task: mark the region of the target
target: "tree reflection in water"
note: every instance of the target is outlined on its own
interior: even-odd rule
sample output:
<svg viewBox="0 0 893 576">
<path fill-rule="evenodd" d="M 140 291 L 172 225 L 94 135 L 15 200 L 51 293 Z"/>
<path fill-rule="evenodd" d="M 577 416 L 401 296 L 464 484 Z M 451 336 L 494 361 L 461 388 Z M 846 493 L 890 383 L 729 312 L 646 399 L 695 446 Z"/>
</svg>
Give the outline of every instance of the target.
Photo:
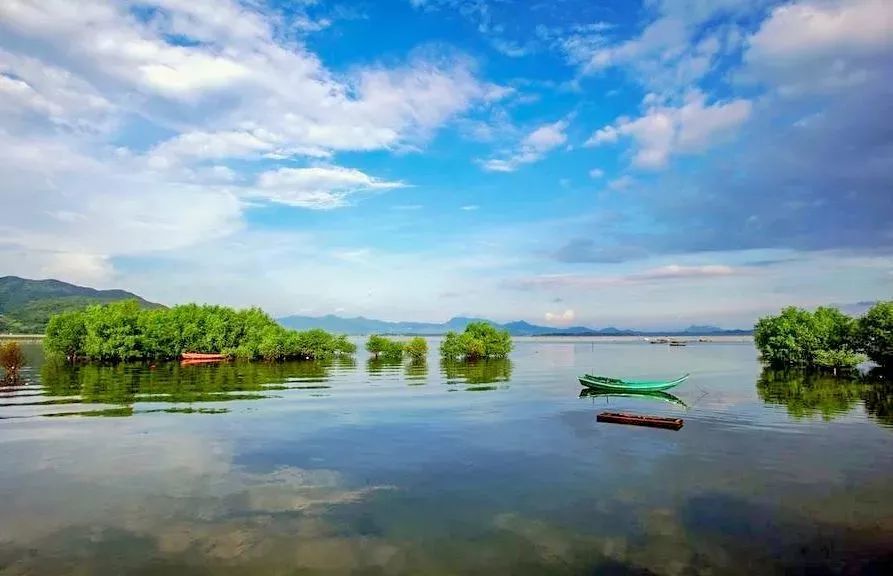
<svg viewBox="0 0 893 576">
<path fill-rule="evenodd" d="M 492 384 L 503 382 L 507 382 L 511 379 L 512 363 L 508 358 L 502 359 L 489 359 L 472 362 L 453 362 L 445 361 L 441 362 L 441 369 L 447 384 L 463 384 L 467 386 L 466 390 L 473 391 L 494 390 L 498 388 Z"/>
<path fill-rule="evenodd" d="M 885 426 L 893 426 L 893 385 L 886 381 L 877 379 L 875 373 L 849 378 L 842 378 L 819 373 L 792 370 L 784 371 L 764 369 L 756 384 L 759 397 L 767 404 L 783 405 L 791 416 L 798 418 L 807 418 L 820 415 L 823 420 L 829 421 L 854 409 L 861 400 L 868 414 Z"/>
<path fill-rule="evenodd" d="M 409 385 L 422 385 L 426 383 L 428 374 L 428 367 L 426 359 L 414 359 L 405 365 L 404 370 L 405 378 Z"/>
<path fill-rule="evenodd" d="M 379 376 L 385 374 L 397 373 L 402 365 L 402 360 L 382 357 L 372 357 L 367 360 L 367 372 L 371 375 Z"/>
<path fill-rule="evenodd" d="M 282 390 L 327 388 L 332 364 L 341 364 L 341 360 L 270 363 L 224 363 L 209 365 L 183 365 L 173 362 L 106 365 L 73 365 L 63 361 L 49 361 L 41 367 L 41 384 L 43 396 L 48 398 L 39 402 L 45 404 L 105 404 L 125 406 L 148 402 L 182 403 L 217 402 L 260 399 L 270 397 L 266 392 Z M 132 410 L 119 408 L 93 411 L 93 415 L 130 415 Z M 210 410 L 181 408 L 177 412 L 219 413 L 222 409 Z"/>
</svg>

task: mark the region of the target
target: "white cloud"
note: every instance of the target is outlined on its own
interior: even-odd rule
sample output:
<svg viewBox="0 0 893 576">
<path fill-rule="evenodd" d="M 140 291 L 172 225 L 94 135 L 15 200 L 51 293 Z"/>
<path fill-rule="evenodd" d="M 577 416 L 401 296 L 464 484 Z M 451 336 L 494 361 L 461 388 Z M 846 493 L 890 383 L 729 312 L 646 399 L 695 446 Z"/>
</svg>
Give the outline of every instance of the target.
<svg viewBox="0 0 893 576">
<path fill-rule="evenodd" d="M 739 28 L 735 23 L 738 18 L 757 13 L 765 0 L 646 0 L 646 8 L 650 9 L 651 17 L 638 36 L 612 41 L 603 29 L 592 33 L 571 35 L 558 44 L 572 64 L 579 66 L 582 76 L 596 74 L 612 67 L 619 67 L 627 71 L 634 81 L 663 93 L 677 94 L 686 90 L 714 69 L 718 58 L 724 53 L 734 49 L 740 37 Z M 722 26 L 712 26 L 721 16 L 726 20 Z"/>
<path fill-rule="evenodd" d="M 461 210 L 466 211 L 474 211 L 479 209 L 479 205 L 470 204 L 472 205 L 464 205 L 460 207 Z"/>
<path fill-rule="evenodd" d="M 751 102 L 742 99 L 708 105 L 703 93 L 695 91 L 688 94 L 684 103 L 678 107 L 656 104 L 648 105 L 644 114 L 636 119 L 621 117 L 614 123 L 598 130 L 586 142 L 587 147 L 617 142 L 622 137 L 630 137 L 637 148 L 632 162 L 639 167 L 652 169 L 664 167 L 672 155 L 702 151 L 715 141 L 731 133 L 749 117 L 751 112 Z"/>
<path fill-rule="evenodd" d="M 100 282 L 113 276 L 112 258 L 127 255 L 144 255 L 185 248 L 197 242 L 227 235 L 241 228 L 242 204 L 234 193 L 225 186 L 193 183 L 167 177 L 128 156 L 117 156 L 114 150 L 98 149 L 77 137 L 24 137 L 0 131 L 0 178 L 5 184 L 2 193 L 3 208 L 0 212 L 0 248 L 5 257 L 20 260 L 13 268 L 38 276 L 54 276 L 83 283 Z M 217 178 L 225 178 L 227 174 L 211 167 Z"/>
<path fill-rule="evenodd" d="M 574 310 L 570 309 L 567 309 L 562 312 L 558 313 L 546 312 L 544 316 L 546 322 L 564 325 L 574 321 L 576 316 Z"/>
<path fill-rule="evenodd" d="M 591 169 L 588 173 L 590 178 L 594 179 L 598 179 L 603 178 L 605 174 L 603 170 L 602 169 L 594 168 L 595 169 Z"/>
<path fill-rule="evenodd" d="M 493 38 L 491 41 L 491 46 L 497 51 L 511 58 L 520 58 L 529 54 L 532 51 L 527 47 L 503 38 Z"/>
<path fill-rule="evenodd" d="M 619 177 L 608 182 L 608 187 L 612 190 L 617 191 L 621 191 L 626 190 L 630 188 L 636 184 L 636 180 L 628 175 L 623 175 Z"/>
<path fill-rule="evenodd" d="M 752 56 L 786 58 L 832 52 L 836 54 L 847 53 L 853 54 L 874 52 L 880 47 L 893 45 L 893 21 L 890 17 L 890 4 L 884 0 L 848 0 L 844 2 L 826 2 L 808 1 L 783 5 L 774 9 L 748 43 Z"/>
<path fill-rule="evenodd" d="M 250 191 L 249 195 L 263 198 L 270 201 L 295 206 L 314 209 L 331 209 L 349 204 L 351 196 L 360 193 L 397 188 L 406 186 L 403 182 L 384 181 L 367 175 L 359 170 L 333 166 L 320 166 L 304 168 L 283 168 L 262 173 L 258 178 L 256 187 Z"/>
<path fill-rule="evenodd" d="M 549 152 L 565 143 L 567 138 L 565 130 L 569 124 L 565 119 L 553 123 L 542 125 L 526 135 L 514 150 L 508 153 L 505 158 L 493 158 L 481 161 L 481 165 L 486 171 L 503 172 L 513 172 L 523 165 L 539 161 Z"/>
<path fill-rule="evenodd" d="M 19 55 L 0 49 L 0 117 L 5 117 L 9 121 L 16 116 L 20 122 L 24 115 L 26 120 L 44 119 L 54 125 L 94 132 L 110 128 L 105 122 L 115 107 L 90 84 L 61 68 L 49 65 L 34 58 Z"/>
<path fill-rule="evenodd" d="M 698 266 L 669 265 L 650 269 L 640 272 L 617 276 L 575 275 L 543 275 L 521 278 L 510 282 L 511 286 L 523 289 L 589 288 L 605 287 L 634 284 L 644 284 L 674 280 L 697 278 L 709 278 L 730 276 L 741 273 L 738 269 L 724 265 L 708 265 Z"/>
<path fill-rule="evenodd" d="M 336 166 L 293 168 L 295 157 L 330 158 L 339 151 L 417 148 L 447 121 L 477 106 L 486 106 L 508 94 L 506 89 L 477 80 L 474 61 L 454 53 L 414 52 L 403 63 L 364 65 L 333 74 L 294 33 L 324 26 L 326 21 L 279 13 L 261 3 L 224 0 L 143 0 L 138 15 L 130 2 L 45 0 L 40 2 L 12 0 L 0 4 L 0 177 L 4 182 L 0 220 L 0 258 L 33 275 L 55 275 L 80 282 L 111 280 L 117 273 L 113 266 L 120 258 L 168 253 L 242 232 L 247 198 L 309 208 L 331 208 L 352 203 L 360 194 L 396 188 L 405 185 Z M 238 165 L 239 158 L 263 162 L 257 170 Z"/>
<path fill-rule="evenodd" d="M 743 69 L 738 76 L 745 81 L 762 82 L 778 89 L 781 94 L 788 96 L 804 92 L 836 90 L 854 87 L 873 79 L 882 80 L 890 74 L 889 57 L 884 55 L 893 45 L 893 20 L 890 3 L 885 0 L 848 0 L 835 2 L 803 1 L 776 7 L 746 43 Z"/>
<path fill-rule="evenodd" d="M 280 40 L 279 28 L 287 25 L 279 14 L 262 12 L 258 5 L 245 5 L 231 1 L 198 0 L 186 4 L 169 0 L 147 0 L 144 4 L 159 10 L 151 19 L 131 16 L 127 5 L 91 0 L 75 3 L 58 0 L 42 2 L 7 2 L 0 4 L 0 29 L 31 42 L 46 61 L 64 61 L 71 78 L 94 82 L 107 98 L 142 108 L 138 111 L 157 121 L 175 124 L 179 134 L 158 150 L 183 151 L 195 157 L 205 150 L 215 159 L 227 154 L 253 156 L 262 150 L 280 156 L 296 154 L 322 156 L 336 150 L 370 150 L 414 145 L 426 139 L 447 120 L 476 104 L 490 102 L 505 95 L 505 89 L 477 81 L 471 61 L 460 57 L 418 53 L 401 67 L 360 67 L 338 78 L 301 44 Z M 177 34 L 196 44 L 171 43 L 168 38 Z M 226 140 L 230 145 L 208 146 L 208 140 Z M 18 65 L 7 72 L 23 77 Z"/>
<path fill-rule="evenodd" d="M 206 132 L 191 132 L 182 134 L 164 142 L 149 152 L 150 160 L 165 166 L 185 161 L 200 159 L 257 158 L 262 156 L 275 157 L 286 157 L 298 154 L 315 157 L 327 157 L 331 153 L 319 148 L 308 148 L 288 150 L 280 148 L 282 138 L 263 130 L 253 131 L 234 131 L 210 133 Z"/>
<path fill-rule="evenodd" d="M 560 121 L 555 123 L 542 126 L 538 128 L 526 136 L 522 142 L 522 147 L 530 148 L 539 151 L 547 151 L 559 146 L 565 142 L 567 138 L 564 132 L 567 126 L 567 121 Z"/>
<path fill-rule="evenodd" d="M 66 278 L 73 282 L 93 286 L 107 283 L 113 276 L 113 268 L 107 256 L 101 255 L 78 253 L 50 253 L 41 267 L 39 277 L 46 278 Z"/>
</svg>

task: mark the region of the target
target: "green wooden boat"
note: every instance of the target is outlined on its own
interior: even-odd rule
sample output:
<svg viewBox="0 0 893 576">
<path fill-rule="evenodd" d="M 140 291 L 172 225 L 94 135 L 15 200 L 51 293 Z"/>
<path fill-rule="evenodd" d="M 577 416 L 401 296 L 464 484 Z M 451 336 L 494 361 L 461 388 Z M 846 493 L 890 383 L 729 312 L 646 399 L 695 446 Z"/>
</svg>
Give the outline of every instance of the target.
<svg viewBox="0 0 893 576">
<path fill-rule="evenodd" d="M 663 380 L 647 381 L 625 380 L 614 378 L 586 374 L 578 378 L 581 384 L 589 388 L 607 390 L 633 392 L 658 391 L 671 388 L 682 382 L 688 378 L 690 374 L 686 374 L 674 380 L 665 381 Z"/>
</svg>

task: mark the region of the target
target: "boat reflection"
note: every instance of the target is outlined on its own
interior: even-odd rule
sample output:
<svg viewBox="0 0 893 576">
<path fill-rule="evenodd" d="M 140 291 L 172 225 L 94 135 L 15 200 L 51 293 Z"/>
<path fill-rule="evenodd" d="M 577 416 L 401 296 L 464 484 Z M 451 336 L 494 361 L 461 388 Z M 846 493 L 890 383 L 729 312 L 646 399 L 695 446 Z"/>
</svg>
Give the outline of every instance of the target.
<svg viewBox="0 0 893 576">
<path fill-rule="evenodd" d="M 604 391 L 596 389 L 587 388 L 583 388 L 580 393 L 579 398 L 604 398 L 609 402 L 611 397 L 620 398 L 632 398 L 656 400 L 668 402 L 686 408 L 688 408 L 684 401 L 672 394 L 662 391 L 630 392 Z"/>
</svg>

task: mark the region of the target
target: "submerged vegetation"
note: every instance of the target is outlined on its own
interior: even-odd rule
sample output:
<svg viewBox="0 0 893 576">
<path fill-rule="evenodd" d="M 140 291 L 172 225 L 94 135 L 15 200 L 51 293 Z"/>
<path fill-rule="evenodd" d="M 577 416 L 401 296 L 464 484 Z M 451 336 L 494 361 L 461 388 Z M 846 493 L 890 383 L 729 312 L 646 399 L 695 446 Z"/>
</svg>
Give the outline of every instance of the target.
<svg viewBox="0 0 893 576">
<path fill-rule="evenodd" d="M 511 351 L 513 346 L 509 330 L 501 330 L 486 322 L 473 322 L 468 325 L 463 333 L 447 332 L 440 346 L 440 356 L 446 361 L 466 360 L 471 361 L 488 358 L 492 359 L 505 358 Z"/>
<path fill-rule="evenodd" d="M 106 362 L 178 358 L 184 352 L 220 353 L 232 358 L 247 360 L 323 359 L 342 354 L 353 354 L 357 347 L 344 336 L 335 336 L 323 330 L 294 331 L 282 327 L 259 308 L 240 310 L 219 306 L 189 304 L 169 308 L 145 309 L 133 300 L 87 307 L 83 310 L 63 313 L 52 317 L 47 327 L 44 347 L 50 353 L 64 356 L 70 359 L 81 358 Z"/>
<path fill-rule="evenodd" d="M 25 357 L 20 345 L 15 341 L 4 343 L 0 342 L 0 366 L 4 371 L 3 379 L 12 381 L 16 380 L 19 369 L 25 364 Z"/>
<path fill-rule="evenodd" d="M 813 312 L 794 307 L 784 308 L 779 315 L 761 318 L 754 327 L 754 340 L 763 361 L 773 367 L 790 367 L 825 370 L 851 369 L 868 357 L 882 367 L 893 368 L 893 302 L 879 302 L 859 319 L 853 318 L 832 307 L 819 307 Z"/>
</svg>

